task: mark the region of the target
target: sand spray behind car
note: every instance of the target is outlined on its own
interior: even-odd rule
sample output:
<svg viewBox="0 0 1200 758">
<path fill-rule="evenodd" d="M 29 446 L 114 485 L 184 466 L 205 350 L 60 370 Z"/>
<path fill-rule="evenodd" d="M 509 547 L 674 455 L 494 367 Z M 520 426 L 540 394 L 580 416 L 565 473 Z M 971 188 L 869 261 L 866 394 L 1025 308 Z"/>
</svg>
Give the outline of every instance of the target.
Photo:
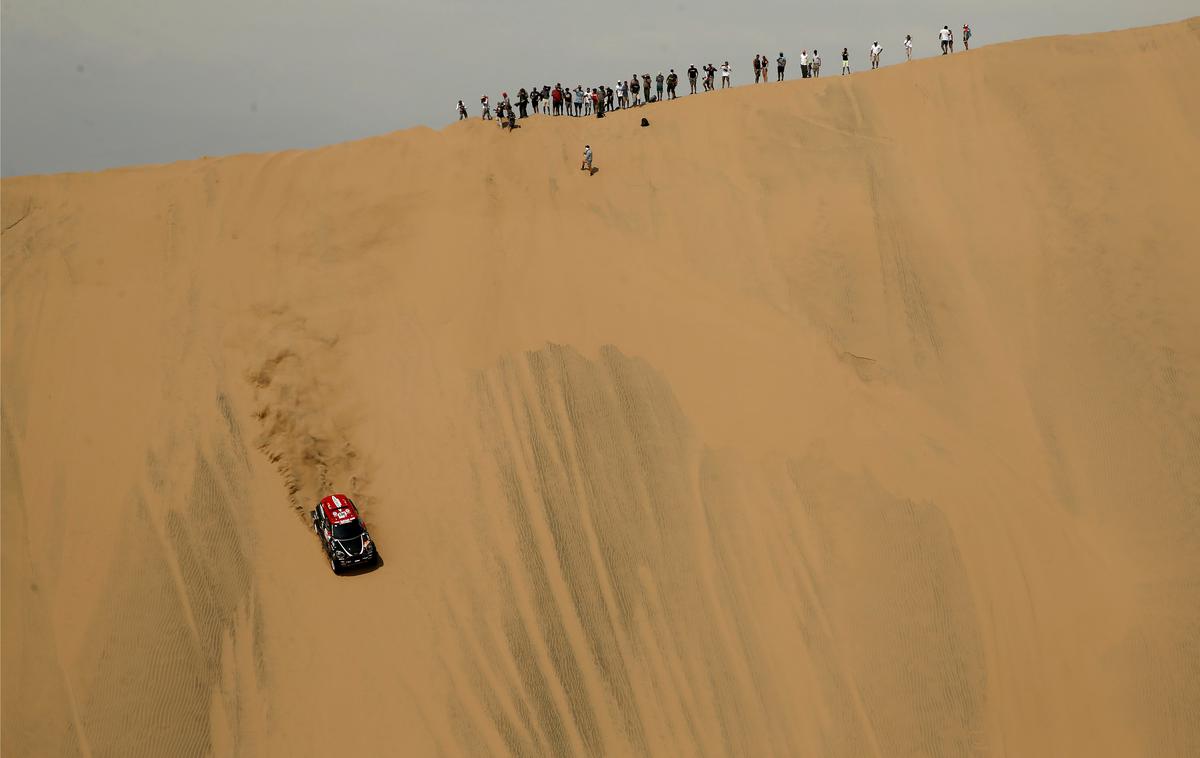
<svg viewBox="0 0 1200 758">
<path fill-rule="evenodd" d="M 352 439 L 358 413 L 336 391 L 327 367 L 341 365 L 337 337 L 313 326 L 304 316 L 282 308 L 265 321 L 260 351 L 265 358 L 247 374 L 257 405 L 254 414 L 259 423 L 256 445 L 275 466 L 283 479 L 291 505 L 297 514 L 306 517 L 316 502 L 333 491 L 348 491 L 361 504 L 369 501 L 367 467 Z"/>
</svg>

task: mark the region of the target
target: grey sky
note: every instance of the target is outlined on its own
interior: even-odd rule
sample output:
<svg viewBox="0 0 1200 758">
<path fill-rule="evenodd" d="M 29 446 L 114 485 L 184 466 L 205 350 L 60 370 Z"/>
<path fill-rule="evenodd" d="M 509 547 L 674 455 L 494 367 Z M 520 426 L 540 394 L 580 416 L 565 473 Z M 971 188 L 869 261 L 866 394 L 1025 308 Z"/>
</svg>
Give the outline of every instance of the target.
<svg viewBox="0 0 1200 758">
<path fill-rule="evenodd" d="M 792 61 L 802 48 L 822 48 L 826 72 L 835 72 L 834 52 L 848 45 L 857 71 L 866 68 L 866 50 L 874 39 L 884 44 L 884 65 L 900 61 L 903 35 L 912 33 L 920 57 L 937 53 L 936 30 L 946 23 L 957 31 L 970 22 L 976 46 L 1029 36 L 1109 30 L 1181 19 L 1196 12 L 1195 0 L 950 1 L 836 0 L 808 7 L 791 1 L 690 0 L 686 2 L 539 0 L 436 0 L 422 3 L 390 0 L 3 0 L 0 30 L 0 161 L 3 175 L 94 169 L 222 154 L 320 145 L 422 124 L 439 127 L 452 120 L 457 98 L 477 107 L 479 95 L 546 83 L 611 83 L 634 73 L 731 60 L 735 84 L 746 84 L 754 54 L 786 52 Z"/>
</svg>

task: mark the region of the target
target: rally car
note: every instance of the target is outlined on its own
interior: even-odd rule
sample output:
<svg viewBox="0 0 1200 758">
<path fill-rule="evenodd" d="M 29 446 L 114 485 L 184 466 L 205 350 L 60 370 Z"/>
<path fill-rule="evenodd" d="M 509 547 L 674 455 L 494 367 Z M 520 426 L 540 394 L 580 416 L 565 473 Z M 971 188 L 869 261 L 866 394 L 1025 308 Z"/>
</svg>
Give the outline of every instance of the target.
<svg viewBox="0 0 1200 758">
<path fill-rule="evenodd" d="M 375 564 L 378 558 L 376 546 L 363 525 L 353 501 L 343 494 L 333 494 L 322 499 L 311 513 L 314 529 L 320 538 L 328 556 L 331 569 L 336 574 L 348 568 Z"/>
</svg>

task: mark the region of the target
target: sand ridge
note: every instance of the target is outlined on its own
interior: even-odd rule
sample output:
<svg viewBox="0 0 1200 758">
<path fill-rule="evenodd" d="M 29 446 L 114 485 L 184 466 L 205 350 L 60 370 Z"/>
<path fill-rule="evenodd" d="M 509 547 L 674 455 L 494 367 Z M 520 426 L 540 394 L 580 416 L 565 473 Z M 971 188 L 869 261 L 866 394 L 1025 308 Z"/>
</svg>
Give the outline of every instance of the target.
<svg viewBox="0 0 1200 758">
<path fill-rule="evenodd" d="M 999 45 L 857 75 L 730 90 L 594 119 L 532 119 L 513 135 L 474 121 L 322 148 L 3 181 L 3 752 L 7 755 L 310 755 L 372 750 L 405 755 L 1183 755 L 1200 753 L 1200 510 L 1200 286 L 1194 180 L 1200 173 L 1200 103 L 1194 96 L 1200 19 L 1160 27 Z M 328 489 L 355 496 L 385 559 L 378 571 L 333 577 L 303 514 Z M 597 174 L 576 170 L 583 143 L 594 146 Z"/>
</svg>

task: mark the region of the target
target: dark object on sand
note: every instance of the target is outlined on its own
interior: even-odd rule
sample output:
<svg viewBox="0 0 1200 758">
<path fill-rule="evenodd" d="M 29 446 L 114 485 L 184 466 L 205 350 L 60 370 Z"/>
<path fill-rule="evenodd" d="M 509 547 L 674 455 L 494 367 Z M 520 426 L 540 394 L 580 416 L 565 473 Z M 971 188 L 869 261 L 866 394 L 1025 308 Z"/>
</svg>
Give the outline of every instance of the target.
<svg viewBox="0 0 1200 758">
<path fill-rule="evenodd" d="M 643 127 L 647 127 L 651 124 L 647 118 L 643 117 L 641 120 L 641 126 Z"/>
</svg>

